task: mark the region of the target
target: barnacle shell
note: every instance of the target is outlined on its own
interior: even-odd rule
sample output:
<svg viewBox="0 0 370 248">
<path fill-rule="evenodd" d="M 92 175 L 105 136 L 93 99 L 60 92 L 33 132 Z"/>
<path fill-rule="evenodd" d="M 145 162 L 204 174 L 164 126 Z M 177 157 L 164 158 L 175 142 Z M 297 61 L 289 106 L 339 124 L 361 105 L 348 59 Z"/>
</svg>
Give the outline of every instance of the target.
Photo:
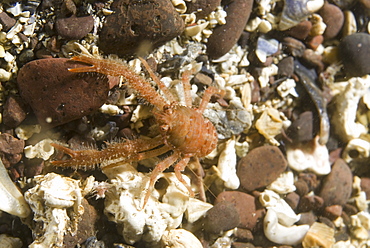
<svg viewBox="0 0 370 248">
<path fill-rule="evenodd" d="M 196 248 L 202 248 L 203 246 L 199 240 L 190 232 L 184 229 L 171 229 L 173 230 L 166 231 L 163 236 L 162 239 L 163 244 L 162 248 L 189 248 L 187 247 Z"/>
<path fill-rule="evenodd" d="M 281 220 L 277 215 L 274 209 L 268 209 L 265 216 L 264 221 L 264 234 L 269 240 L 278 244 L 291 245 L 297 245 L 302 241 L 306 234 L 309 229 L 309 225 L 295 225 L 287 227 L 279 223 Z"/>
<path fill-rule="evenodd" d="M 54 152 L 54 147 L 53 147 L 50 145 L 53 141 L 50 139 L 44 139 L 33 146 L 31 145 L 27 146 L 24 148 L 24 152 L 26 157 L 31 159 L 32 158 L 41 158 L 44 160 L 48 160 L 50 157 Z"/>
<path fill-rule="evenodd" d="M 342 153 L 342 158 L 348 163 L 349 163 L 354 159 L 362 158 L 366 158 L 369 157 L 370 153 L 370 144 L 368 141 L 358 138 L 349 141 Z M 351 154 L 355 154 L 355 157 L 351 156 Z"/>
<path fill-rule="evenodd" d="M 149 177 L 142 173 L 138 172 L 135 168 L 128 164 L 123 164 L 103 171 L 111 180 L 112 185 L 106 193 L 105 208 L 105 212 L 110 220 L 118 224 L 120 231 L 126 242 L 132 244 L 142 239 L 149 243 L 158 243 L 161 239 L 163 234 L 168 230 L 176 228 L 181 224 L 183 215 L 187 208 L 189 200 L 188 191 L 183 184 L 179 183 L 174 173 L 161 173 L 156 183 L 162 186 L 157 186 L 146 204 L 145 208 L 142 209 L 142 201 L 146 192 L 143 187 L 146 187 Z M 188 179 L 183 175 L 184 179 Z"/>
<path fill-rule="evenodd" d="M 38 222 L 41 229 L 33 230 L 34 237 L 37 237 L 29 247 L 35 248 L 42 247 L 62 247 L 65 233 L 69 231 L 73 236 L 76 232 L 79 219 L 83 213 L 82 201 L 83 197 L 81 188 L 79 186 L 79 180 L 75 180 L 68 177 L 63 177 L 54 173 L 50 173 L 43 176 L 39 176 L 34 179 L 36 185 L 25 193 L 25 199 L 29 204 L 34 214 L 33 221 Z"/>
<path fill-rule="evenodd" d="M 323 0 L 285 0 L 285 4 L 283 10 L 280 23 L 279 24 L 279 29 L 283 31 L 288 29 L 296 25 L 302 21 L 310 15 L 318 10 L 323 6 L 324 2 Z"/>
<path fill-rule="evenodd" d="M 368 75 L 362 77 L 354 77 L 350 79 L 345 83 L 345 87 L 341 89 L 339 94 L 337 94 L 333 100 L 336 104 L 332 116 L 332 123 L 334 126 L 335 131 L 344 142 L 348 142 L 350 140 L 354 138 L 358 138 L 361 134 L 365 134 L 367 132 L 366 127 L 361 124 L 356 122 L 356 113 L 360 99 L 365 95 L 367 91 L 370 86 L 370 76 Z M 336 82 L 332 87 L 335 87 Z"/>
<path fill-rule="evenodd" d="M 14 184 L 10 178 L 1 160 L 0 161 L 0 200 L 1 198 L 0 206 L 0 210 L 4 211 L 10 214 L 23 218 L 27 217 L 31 212 L 29 207 L 23 196 Z"/>
<path fill-rule="evenodd" d="M 335 242 L 334 233 L 334 229 L 333 229 L 322 223 L 315 222 L 310 228 L 302 242 L 302 244 L 304 248 L 315 247 L 330 248 Z"/>
</svg>

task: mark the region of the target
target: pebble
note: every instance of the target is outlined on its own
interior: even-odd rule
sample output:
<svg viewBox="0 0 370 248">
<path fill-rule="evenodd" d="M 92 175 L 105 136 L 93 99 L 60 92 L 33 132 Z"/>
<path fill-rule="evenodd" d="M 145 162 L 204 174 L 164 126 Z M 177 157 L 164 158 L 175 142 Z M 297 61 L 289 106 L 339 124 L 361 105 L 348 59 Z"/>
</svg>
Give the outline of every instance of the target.
<svg viewBox="0 0 370 248">
<path fill-rule="evenodd" d="M 255 197 L 245 193 L 237 191 L 224 191 L 218 195 L 215 201 L 215 204 L 225 201 L 233 204 L 235 208 L 239 215 L 240 223 L 237 227 L 247 229 L 253 231 L 260 219 L 264 214 L 264 209 L 257 209 L 255 202 Z"/>
<path fill-rule="evenodd" d="M 22 140 L 18 139 L 7 133 L 4 133 L 0 134 L 0 156 L 5 168 L 9 168 L 10 166 L 15 164 L 19 162 L 21 160 L 25 144 L 24 140 Z"/>
<path fill-rule="evenodd" d="M 189 14 L 194 12 L 196 15 L 198 20 L 199 19 L 204 18 L 217 8 L 221 3 L 221 0 L 199 0 L 195 1 L 186 1 L 187 9 L 186 13 L 188 13 Z"/>
<path fill-rule="evenodd" d="M 277 147 L 273 146 L 262 146 L 252 150 L 244 157 L 240 160 L 238 165 L 237 172 L 242 188 L 248 191 L 252 191 L 256 189 L 264 187 L 268 185 L 278 178 L 281 173 L 285 170 L 287 166 L 287 162 L 284 156 L 281 151 Z"/>
<path fill-rule="evenodd" d="M 86 16 L 78 17 L 74 16 L 66 18 L 61 18 L 57 19 L 55 24 L 55 28 L 58 34 L 62 37 L 66 39 L 77 40 L 81 39 L 84 37 L 93 29 L 94 25 L 94 19 L 93 17 L 89 15 L 90 16 Z"/>
<path fill-rule="evenodd" d="M 314 211 L 310 211 L 308 212 L 300 213 L 301 218 L 300 219 L 296 224 L 297 225 L 301 225 L 305 224 L 312 225 L 315 221 L 316 223 L 317 217 L 313 212 Z"/>
<path fill-rule="evenodd" d="M 2 26 L 2 30 L 6 32 L 8 31 L 15 25 L 16 21 L 14 18 L 10 17 L 7 13 L 3 11 L 4 12 L 0 12 L 0 23 Z"/>
<path fill-rule="evenodd" d="M 170 1 L 166 0 L 148 1 L 141 1 L 119 0 L 113 3 L 111 8 L 115 12 L 111 15 L 106 17 L 106 22 L 101 30 L 99 46 L 105 53 L 111 54 L 115 54 L 122 56 L 148 52 L 155 48 L 176 37 L 182 33 L 185 27 L 184 22 Z"/>
<path fill-rule="evenodd" d="M 350 169 L 343 159 L 338 159 L 334 164 L 330 173 L 322 182 L 322 188 L 318 196 L 323 197 L 325 206 L 338 205 L 342 205 L 346 203 L 350 196 L 352 191 L 352 177 L 353 179 L 352 173 Z"/>
<path fill-rule="evenodd" d="M 338 48 L 340 57 L 342 61 L 344 66 L 344 70 L 346 71 L 347 75 L 353 77 L 358 76 L 360 77 L 370 73 L 370 34 L 360 33 L 356 33 L 343 38 L 341 41 Z"/>
<path fill-rule="evenodd" d="M 278 75 L 281 77 L 290 77 L 293 75 L 294 71 L 294 58 L 291 56 L 290 56 L 283 58 L 278 64 Z"/>
<path fill-rule="evenodd" d="M 24 160 L 25 166 L 24 175 L 29 178 L 31 178 L 35 176 L 40 175 L 44 167 L 44 161 L 45 160 L 36 158 L 37 159 L 31 159 Z"/>
<path fill-rule="evenodd" d="M 300 201 L 300 196 L 295 192 L 290 192 L 292 193 L 288 193 L 284 199 L 293 210 L 296 210 L 297 206 L 298 208 L 299 199 Z"/>
<path fill-rule="evenodd" d="M 251 13 L 253 4 L 253 0 L 236 0 L 232 1 L 228 0 L 223 2 L 224 6 L 224 9 L 227 13 L 226 24 L 215 27 L 211 36 L 209 37 L 207 45 L 207 53 L 211 59 L 215 59 L 220 57 L 227 53 L 236 43 L 241 35 L 245 27 Z"/>
<path fill-rule="evenodd" d="M 207 211 L 204 224 L 204 228 L 207 232 L 212 233 L 220 233 L 234 228 L 238 225 L 240 221 L 239 216 L 235 207 L 232 203 L 226 201 L 222 201 L 215 204 L 211 209 Z"/>
<path fill-rule="evenodd" d="M 336 5 L 341 9 L 348 9 L 354 5 L 357 1 L 358 0 L 334 0 L 330 1 L 332 2 Z"/>
<path fill-rule="evenodd" d="M 370 198 L 370 178 L 366 177 L 361 177 L 361 181 L 360 186 L 361 184 L 361 190 L 365 192 L 366 194 L 366 199 L 369 200 Z"/>
<path fill-rule="evenodd" d="M 39 122 L 46 127 L 54 127 L 82 117 L 90 114 L 97 110 L 106 100 L 108 96 L 108 83 L 107 78 L 98 74 L 85 74 L 69 72 L 67 68 L 73 68 L 81 66 L 85 66 L 69 60 L 60 58 L 51 58 L 47 59 L 35 60 L 28 63 L 20 69 L 17 80 L 18 86 L 22 99 L 31 106 Z"/>
<path fill-rule="evenodd" d="M 314 195 L 306 195 L 302 197 L 301 196 L 298 206 L 298 211 L 301 212 L 307 212 L 313 210 L 317 211 L 317 210 L 321 209 L 324 203 L 324 201 L 321 197 Z"/>
<path fill-rule="evenodd" d="M 310 48 L 315 51 L 316 51 L 317 48 L 322 44 L 324 40 L 324 36 L 320 35 L 315 35 L 317 36 L 312 37 L 308 40 L 306 44 L 307 44 L 308 48 Z"/>
<path fill-rule="evenodd" d="M 6 101 L 4 106 L 3 113 L 3 123 L 8 126 L 12 128 L 16 127 L 25 119 L 27 114 L 26 107 L 21 98 L 16 96 L 10 95 Z"/>
<path fill-rule="evenodd" d="M 341 9 L 335 5 L 330 3 L 326 2 L 322 8 L 320 9 L 319 13 L 323 19 L 324 22 L 327 26 L 323 35 L 326 41 L 327 40 L 332 39 L 336 37 L 342 28 L 344 21 L 344 15 Z"/>
<path fill-rule="evenodd" d="M 304 142 L 312 140 L 314 138 L 313 131 L 313 114 L 310 110 L 305 112 L 301 113 L 297 119 L 293 121 L 293 123 L 289 127 L 287 131 L 287 135 L 295 142 Z"/>
<path fill-rule="evenodd" d="M 303 56 L 304 50 L 305 52 L 306 47 L 304 43 L 294 38 L 290 37 L 285 37 L 283 40 L 283 47 L 286 52 L 291 55 L 295 57 L 299 57 Z"/>
<path fill-rule="evenodd" d="M 285 33 L 294 38 L 301 40 L 305 40 L 308 36 L 312 27 L 312 23 L 310 21 L 306 20 L 301 22 L 295 26 L 285 31 Z"/>
<path fill-rule="evenodd" d="M 333 221 L 342 215 L 343 207 L 340 205 L 330 205 L 332 206 L 327 206 L 324 210 L 324 211 L 323 215 L 332 221 Z"/>
</svg>

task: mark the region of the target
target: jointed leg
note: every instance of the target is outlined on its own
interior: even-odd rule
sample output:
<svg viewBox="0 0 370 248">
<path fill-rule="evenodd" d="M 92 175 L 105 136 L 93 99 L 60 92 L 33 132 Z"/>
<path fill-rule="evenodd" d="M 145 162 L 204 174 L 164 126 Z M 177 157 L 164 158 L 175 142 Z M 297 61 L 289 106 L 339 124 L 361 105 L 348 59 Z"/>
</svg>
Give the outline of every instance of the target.
<svg viewBox="0 0 370 248">
<path fill-rule="evenodd" d="M 191 71 L 189 70 L 188 70 L 184 72 L 183 71 L 182 78 L 183 87 L 184 89 L 185 103 L 187 107 L 192 107 L 191 89 L 190 80 Z"/>
<path fill-rule="evenodd" d="M 225 93 L 224 91 L 213 87 L 208 87 L 205 91 L 202 98 L 201 102 L 198 108 L 198 111 L 201 113 L 203 113 L 207 106 L 210 100 L 212 95 L 215 94 L 219 94 L 223 96 Z"/>
<path fill-rule="evenodd" d="M 194 195 L 194 193 L 191 188 L 190 185 L 188 185 L 182 176 L 181 172 L 184 171 L 184 170 L 188 163 L 190 159 L 190 157 L 186 157 L 181 160 L 181 161 L 176 164 L 174 168 L 175 174 L 177 178 L 188 190 L 191 197 L 195 196 Z"/>
<path fill-rule="evenodd" d="M 144 200 L 142 209 L 144 209 L 147 202 L 153 190 L 154 186 L 155 183 L 159 174 L 168 168 L 179 159 L 179 153 L 176 153 L 175 151 L 175 153 L 168 157 L 158 164 L 156 166 L 152 172 L 151 175 L 149 184 Z"/>
</svg>

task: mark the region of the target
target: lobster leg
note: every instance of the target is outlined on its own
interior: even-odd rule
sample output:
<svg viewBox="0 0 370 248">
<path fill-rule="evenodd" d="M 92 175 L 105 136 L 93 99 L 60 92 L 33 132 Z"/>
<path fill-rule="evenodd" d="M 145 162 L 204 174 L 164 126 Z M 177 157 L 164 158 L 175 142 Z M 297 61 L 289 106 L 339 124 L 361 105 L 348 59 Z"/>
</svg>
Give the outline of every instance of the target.
<svg viewBox="0 0 370 248">
<path fill-rule="evenodd" d="M 175 174 L 177 178 L 188 190 L 191 197 L 194 197 L 194 193 L 190 186 L 188 185 L 182 176 L 181 172 L 184 171 L 184 170 L 188 163 L 190 159 L 190 157 L 184 157 L 181 161 L 176 164 L 174 168 Z"/>
</svg>

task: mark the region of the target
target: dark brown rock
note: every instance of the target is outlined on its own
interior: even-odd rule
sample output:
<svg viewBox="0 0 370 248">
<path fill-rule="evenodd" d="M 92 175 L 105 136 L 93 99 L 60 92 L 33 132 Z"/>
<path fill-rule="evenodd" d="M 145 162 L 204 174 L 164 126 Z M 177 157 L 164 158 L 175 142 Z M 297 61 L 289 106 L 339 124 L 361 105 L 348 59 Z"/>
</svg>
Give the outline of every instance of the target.
<svg viewBox="0 0 370 248">
<path fill-rule="evenodd" d="M 285 37 L 282 42 L 284 50 L 289 54 L 295 57 L 301 57 L 303 54 L 306 48 L 305 44 L 302 42 L 294 38 L 290 37 Z"/>
<path fill-rule="evenodd" d="M 36 159 L 26 160 L 24 161 L 25 165 L 25 169 L 24 173 L 26 177 L 31 178 L 32 178 L 35 176 L 40 175 L 44 167 L 44 160 L 42 159 L 34 158 Z"/>
<path fill-rule="evenodd" d="M 290 77 L 293 75 L 294 71 L 294 58 L 291 56 L 290 56 L 283 58 L 278 64 L 278 75 L 282 77 Z"/>
<path fill-rule="evenodd" d="M 209 37 L 207 45 L 207 52 L 211 59 L 219 58 L 225 54 L 235 45 L 244 29 L 249 17 L 252 10 L 253 2 L 252 0 L 235 0 L 233 1 L 229 0 L 223 2 L 225 11 L 227 12 L 226 23 L 225 25 L 221 25 L 214 28 L 212 35 Z"/>
<path fill-rule="evenodd" d="M 305 40 L 309 34 L 310 31 L 312 27 L 312 23 L 310 21 L 306 20 L 299 23 L 299 24 L 285 31 L 285 33 L 297 39 L 301 40 Z"/>
<path fill-rule="evenodd" d="M 16 21 L 15 19 L 9 16 L 6 12 L 2 11 L 0 14 L 0 23 L 2 26 L 2 30 L 6 32 L 8 31 L 15 25 Z"/>
<path fill-rule="evenodd" d="M 92 16 L 87 16 L 79 17 L 73 16 L 71 17 L 65 18 L 61 18 L 57 19 L 55 24 L 55 28 L 58 34 L 62 37 L 66 39 L 73 39 L 77 40 L 81 39 L 87 35 L 92 29 L 94 25 L 94 20 Z"/>
<path fill-rule="evenodd" d="M 12 95 L 10 96 L 9 96 L 4 106 L 3 115 L 3 123 L 8 126 L 12 128 L 16 127 L 25 119 L 27 114 L 26 107 L 21 98 Z"/>
<path fill-rule="evenodd" d="M 17 80 L 21 98 L 31 106 L 39 122 L 46 127 L 53 127 L 77 119 L 94 112 L 104 103 L 108 95 L 108 83 L 107 78 L 99 74 L 74 73 L 67 70 L 71 68 L 86 66 L 66 59 L 53 58 L 49 59 L 36 60 L 28 63 L 20 69 Z"/>
<path fill-rule="evenodd" d="M 248 191 L 252 191 L 256 189 L 264 187 L 268 185 L 278 178 L 279 175 L 285 170 L 287 166 L 287 162 L 281 151 L 277 147 L 273 146 L 262 146 L 254 149 L 241 159 L 238 165 L 237 174 L 240 179 L 241 187 Z"/>
<path fill-rule="evenodd" d="M 217 8 L 217 6 L 219 6 L 221 2 L 221 0 L 199 0 L 195 1 L 192 1 L 186 2 L 187 6 L 187 10 L 186 13 L 190 13 L 189 14 L 194 12 L 196 15 L 198 20 L 199 19 L 204 18 Z"/>
<path fill-rule="evenodd" d="M 323 215 L 329 219 L 333 221 L 334 220 L 341 216 L 342 214 L 343 209 L 342 206 L 338 205 L 330 205 L 332 206 L 327 206 L 324 210 L 324 211 Z"/>
<path fill-rule="evenodd" d="M 370 34 L 360 33 L 356 33 L 343 38 L 341 41 L 338 48 L 340 57 L 343 63 L 345 72 L 350 76 L 363 76 L 370 73 Z"/>
<path fill-rule="evenodd" d="M 366 199 L 369 200 L 370 198 L 370 178 L 366 177 L 361 177 L 361 190 L 365 192 L 366 194 Z"/>
<path fill-rule="evenodd" d="M 307 212 L 313 210 L 315 210 L 316 211 L 321 209 L 324 203 L 323 199 L 321 197 L 314 195 L 306 195 L 302 197 L 301 196 L 300 201 L 298 207 L 298 211 L 301 212 Z"/>
<path fill-rule="evenodd" d="M 204 224 L 204 228 L 207 232 L 214 233 L 220 233 L 234 228 L 238 225 L 240 221 L 238 212 L 235 208 L 234 204 L 226 201 L 222 201 L 215 204 L 211 209 L 207 211 Z"/>
<path fill-rule="evenodd" d="M 320 9 L 319 13 L 323 19 L 324 22 L 327 26 L 323 35 L 325 39 L 331 39 L 336 37 L 340 31 L 343 25 L 344 21 L 344 15 L 341 9 L 335 5 L 327 2 L 325 2 L 324 6 Z"/>
<path fill-rule="evenodd" d="M 21 140 L 16 138 L 11 135 L 6 133 L 2 133 L 1 135 L 0 133 L 0 156 L 3 163 L 6 168 L 10 167 L 12 165 L 17 163 L 21 160 L 25 144 L 24 140 Z"/>
<path fill-rule="evenodd" d="M 310 212 L 299 213 L 301 214 L 301 216 L 300 220 L 295 224 L 300 225 L 306 224 L 311 225 L 315 222 L 316 222 L 317 218 L 317 217 L 311 210 Z"/>
<path fill-rule="evenodd" d="M 240 221 L 238 227 L 250 230 L 254 231 L 253 230 L 256 226 L 259 220 L 264 214 L 264 209 L 256 209 L 255 198 L 248 194 L 242 192 L 236 191 L 225 191 L 218 195 L 215 201 L 215 204 L 220 202 L 225 201 L 232 203 L 235 207 L 239 215 Z"/>
<path fill-rule="evenodd" d="M 106 22 L 101 30 L 99 47 L 106 53 L 112 53 L 120 56 L 144 53 L 150 51 L 155 48 L 176 37 L 182 33 L 185 27 L 184 22 L 170 1 L 166 0 L 151 1 L 147 0 L 140 1 L 118 0 L 113 3 L 111 8 L 115 12 L 111 15 L 106 17 Z"/>
<path fill-rule="evenodd" d="M 297 193 L 293 192 L 286 194 L 285 200 L 288 204 L 293 210 L 296 210 L 297 207 L 300 199 L 300 197 Z"/>
<path fill-rule="evenodd" d="M 292 125 L 288 128 L 287 133 L 287 134 L 293 141 L 298 142 L 306 142 L 311 140 L 314 138 L 313 129 L 313 114 L 310 110 L 305 112 L 301 113 L 297 119 L 293 121 Z"/>
<path fill-rule="evenodd" d="M 325 38 L 321 35 L 316 35 L 318 36 L 311 37 L 307 42 L 307 46 L 313 50 L 316 51 L 316 50 L 319 46 L 320 45 L 323 43 L 324 39 Z"/>
<path fill-rule="evenodd" d="M 346 203 L 350 196 L 352 191 L 352 182 L 353 178 L 352 173 L 345 161 L 339 158 L 334 164 L 330 173 L 323 181 L 322 188 L 319 195 L 324 199 L 325 206 L 338 205 L 342 205 Z"/>
</svg>

